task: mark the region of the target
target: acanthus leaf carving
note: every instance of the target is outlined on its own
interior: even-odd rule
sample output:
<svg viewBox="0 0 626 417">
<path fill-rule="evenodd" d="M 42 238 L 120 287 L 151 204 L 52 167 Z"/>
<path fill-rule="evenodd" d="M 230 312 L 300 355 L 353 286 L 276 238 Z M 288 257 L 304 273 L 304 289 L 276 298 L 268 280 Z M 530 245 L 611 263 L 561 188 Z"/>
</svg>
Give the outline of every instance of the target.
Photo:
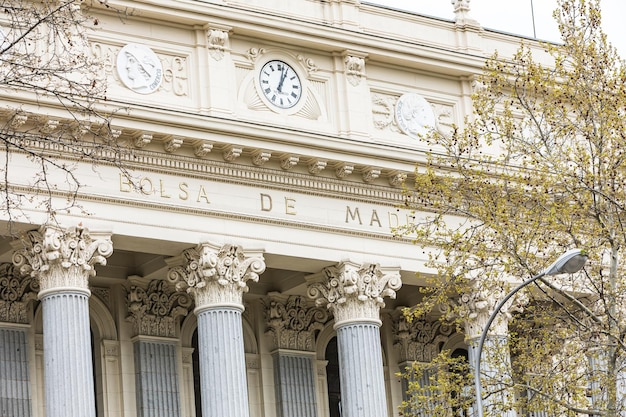
<svg viewBox="0 0 626 417">
<path fill-rule="evenodd" d="M 29 319 L 27 309 L 30 302 L 35 299 L 39 288 L 37 280 L 30 276 L 20 274 L 14 265 L 10 263 L 2 263 L 0 266 L 0 322 L 9 322 L 14 323 L 27 324 Z"/>
<path fill-rule="evenodd" d="M 61 287 L 65 288 L 70 287 L 88 290 L 88 278 L 95 275 L 95 264 L 106 265 L 106 258 L 112 254 L 113 248 L 110 233 L 91 233 L 85 228 L 80 225 L 63 230 L 57 226 L 43 226 L 37 231 L 28 231 L 22 240 L 22 247 L 13 253 L 13 263 L 19 270 L 21 274 L 28 274 L 37 279 L 41 292 Z"/>
<path fill-rule="evenodd" d="M 312 306 L 308 306 L 303 297 L 297 296 L 291 296 L 284 300 L 279 297 L 272 296 L 266 304 L 266 310 L 265 310 L 268 327 L 267 333 L 273 336 L 273 340 L 276 348 L 306 351 L 315 351 L 315 335 L 323 329 L 324 325 L 329 319 L 328 311 L 319 307 Z"/>
<path fill-rule="evenodd" d="M 377 264 L 367 264 L 359 265 L 347 262 L 343 262 L 335 266 L 324 268 L 323 272 L 325 279 L 320 282 L 312 282 L 308 284 L 307 294 L 316 301 L 317 305 L 325 304 L 328 309 L 332 311 L 335 317 L 335 326 L 344 323 L 363 320 L 371 321 L 380 324 L 379 309 L 385 306 L 384 297 L 395 298 L 396 292 L 402 285 L 400 275 L 397 269 L 383 269 Z"/>
<path fill-rule="evenodd" d="M 185 289 L 194 296 L 197 308 L 224 304 L 241 306 L 243 310 L 242 299 L 242 294 L 248 291 L 247 281 L 257 282 L 261 273 L 265 271 L 265 263 L 261 254 L 255 254 L 249 257 L 239 245 L 226 244 L 220 247 L 204 242 L 195 247 L 182 252 L 182 264 L 171 267 L 168 273 L 168 279 L 176 284 L 178 290 Z"/>
<path fill-rule="evenodd" d="M 447 341 L 449 337 L 453 332 L 454 326 L 440 320 L 433 320 L 417 319 L 409 320 L 401 311 L 393 323 L 394 329 L 394 346 L 398 349 L 400 362 L 412 361 L 431 362 L 440 352 L 440 346 Z"/>
<path fill-rule="evenodd" d="M 133 323 L 136 334 L 142 335 L 166 337 L 175 337 L 177 320 L 180 316 L 186 316 L 192 303 L 191 297 L 186 292 L 175 291 L 169 287 L 168 283 L 162 280 L 151 280 L 148 285 L 144 286 L 137 282 L 129 287 L 127 293 L 127 303 L 128 313 L 127 320 Z"/>
</svg>

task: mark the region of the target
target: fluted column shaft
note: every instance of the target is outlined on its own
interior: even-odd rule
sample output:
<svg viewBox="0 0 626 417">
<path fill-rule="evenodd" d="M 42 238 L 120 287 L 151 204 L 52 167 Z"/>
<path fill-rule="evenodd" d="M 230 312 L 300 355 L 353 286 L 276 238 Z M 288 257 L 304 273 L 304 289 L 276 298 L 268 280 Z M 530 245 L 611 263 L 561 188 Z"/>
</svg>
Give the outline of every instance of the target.
<svg viewBox="0 0 626 417">
<path fill-rule="evenodd" d="M 64 291 L 47 295 L 41 298 L 42 306 L 44 337 L 44 373 L 45 383 L 46 413 L 47 417 L 78 416 L 95 416 L 95 405 L 92 358 L 91 339 L 89 323 L 89 314 L 88 297 L 86 293 Z"/>
<path fill-rule="evenodd" d="M 203 416 L 212 417 L 244 417 L 249 416 L 245 358 L 241 310 L 234 308 L 209 308 L 198 313 L 198 343 L 201 379 Z"/>
<path fill-rule="evenodd" d="M 283 352 L 279 351 L 274 354 L 274 377 L 276 388 L 276 394 L 278 417 L 288 417 L 292 416 L 305 417 L 315 417 L 317 416 L 313 359 L 311 355 L 306 356 L 292 352 Z"/>
<path fill-rule="evenodd" d="M 88 284 L 89 277 L 95 275 L 94 264 L 106 264 L 106 257 L 112 253 L 111 235 L 90 233 L 82 227 L 78 227 L 62 230 L 58 227 L 44 226 L 38 231 L 29 231 L 22 241 L 22 247 L 14 253 L 13 261 L 22 273 L 28 273 L 38 281 L 40 289 L 38 296 L 42 303 L 44 346 L 44 379 L 47 417 L 63 417 L 72 416 L 95 417 L 95 401 L 88 299 L 90 295 Z"/>
<path fill-rule="evenodd" d="M 387 408 L 379 325 L 370 323 L 351 323 L 337 328 L 337 336 L 341 385 L 341 396 L 343 408 L 342 417 L 379 417 L 387 415 Z"/>
<path fill-rule="evenodd" d="M 31 407 L 30 388 L 28 360 L 27 337 L 26 329 L 20 328 L 0 328 L 0 416 L 25 417 L 31 417 Z"/>
<path fill-rule="evenodd" d="M 244 253 L 241 247 L 233 245 L 216 246 L 209 243 L 203 243 L 194 248 L 185 250 L 181 257 L 168 260 L 173 265 L 168 274 L 168 278 L 176 283 L 178 289 L 186 288 L 189 293 L 193 295 L 196 305 L 195 313 L 198 320 L 198 344 L 202 398 L 202 416 L 207 417 L 249 417 L 249 412 L 243 332 L 242 313 L 244 309 L 242 296 L 248 289 L 247 280 L 257 281 L 259 276 L 265 269 L 265 264 L 260 253 Z"/>
<path fill-rule="evenodd" d="M 180 405 L 177 370 L 176 365 L 176 344 L 172 342 L 145 340 L 139 339 L 134 342 L 134 348 L 138 417 L 180 417 Z"/>
</svg>

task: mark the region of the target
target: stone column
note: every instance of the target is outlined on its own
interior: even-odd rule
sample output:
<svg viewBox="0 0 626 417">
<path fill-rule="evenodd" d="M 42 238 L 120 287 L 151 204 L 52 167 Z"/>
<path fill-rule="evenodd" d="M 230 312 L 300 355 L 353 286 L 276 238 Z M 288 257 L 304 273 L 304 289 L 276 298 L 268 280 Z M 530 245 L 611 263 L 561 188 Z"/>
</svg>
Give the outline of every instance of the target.
<svg viewBox="0 0 626 417">
<path fill-rule="evenodd" d="M 282 417 L 298 416 L 303 417 L 317 417 L 317 410 L 315 361 L 315 337 L 329 319 L 329 313 L 324 309 L 308 305 L 302 297 L 296 296 L 285 297 L 272 293 L 269 300 L 266 304 L 266 314 L 268 325 L 267 333 L 271 335 L 275 348 L 273 352 L 276 394 L 277 416 Z"/>
<path fill-rule="evenodd" d="M 195 313 L 198 319 L 198 342 L 202 398 L 202 416 L 207 417 L 248 417 L 249 413 L 242 318 L 243 306 L 243 293 L 248 291 L 247 280 L 257 281 L 266 267 L 261 252 L 244 252 L 240 246 L 227 244 L 221 247 L 207 243 L 203 243 L 194 248 L 185 250 L 179 258 L 167 261 L 172 265 L 167 278 L 177 283 L 178 290 L 185 288 L 194 297 L 196 304 Z"/>
<path fill-rule="evenodd" d="M 64 230 L 56 226 L 44 226 L 38 231 L 28 232 L 22 241 L 23 247 L 14 252 L 13 261 L 23 274 L 27 272 L 37 280 L 40 288 L 38 297 L 42 304 L 44 339 L 44 379 L 47 417 L 95 416 L 95 403 L 88 299 L 91 293 L 88 287 L 89 277 L 95 276 L 95 264 L 106 264 L 106 257 L 110 256 L 113 250 L 110 234 L 91 233 L 81 226 L 69 228 Z"/>
<path fill-rule="evenodd" d="M 513 393 L 503 387 L 509 385 L 512 379 L 512 373 L 508 340 L 509 336 L 508 324 L 512 311 L 522 308 L 519 303 L 524 301 L 519 295 L 516 302 L 512 301 L 504 306 L 490 327 L 488 334 L 483 347 L 481 361 L 482 393 L 484 414 L 488 416 L 488 410 L 494 409 L 498 416 L 513 417 L 517 414 L 511 408 L 513 401 Z M 463 294 L 460 300 L 462 314 L 465 320 L 466 339 L 469 347 L 469 359 L 470 365 L 474 370 L 477 359 L 476 355 L 479 341 L 490 315 L 499 301 L 504 295 L 501 289 L 494 289 L 489 291 L 477 289 L 475 292 Z"/>
<path fill-rule="evenodd" d="M 360 265 L 349 262 L 342 262 L 336 266 L 325 268 L 321 282 L 318 277 L 310 277 L 309 282 L 308 293 L 319 305 L 324 304 L 334 313 L 337 336 L 340 370 L 342 417 L 379 417 L 387 415 L 387 409 L 380 332 L 381 321 L 379 315 L 380 308 L 384 306 L 383 298 L 387 296 L 395 298 L 395 291 L 401 287 L 400 275 L 397 269 L 384 269 L 375 264 Z"/>
<path fill-rule="evenodd" d="M 176 356 L 178 318 L 187 314 L 193 300 L 186 293 L 174 291 L 167 282 L 160 280 L 153 280 L 149 282 L 137 277 L 132 277 L 127 294 L 128 320 L 134 325 L 134 348 L 137 412 L 139 417 L 181 417 L 181 409 L 178 372 Z"/>
<path fill-rule="evenodd" d="M 27 417 L 32 416 L 32 403 L 30 385 L 27 334 L 28 326 L 32 318 L 31 301 L 36 299 L 37 283 L 33 278 L 28 276 L 24 277 L 17 272 L 12 264 L 4 263 L 0 265 L 0 323 L 4 323 L 0 327 L 0 416 Z"/>
</svg>

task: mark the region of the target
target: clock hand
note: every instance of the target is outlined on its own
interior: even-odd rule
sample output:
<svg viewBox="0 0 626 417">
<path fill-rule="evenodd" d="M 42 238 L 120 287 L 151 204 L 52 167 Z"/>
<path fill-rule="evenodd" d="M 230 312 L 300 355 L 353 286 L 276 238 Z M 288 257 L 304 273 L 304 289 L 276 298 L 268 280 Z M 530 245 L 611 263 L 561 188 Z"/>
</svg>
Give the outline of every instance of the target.
<svg viewBox="0 0 626 417">
<path fill-rule="evenodd" d="M 278 93 L 282 93 L 282 87 L 287 74 L 284 66 L 282 69 L 281 76 L 277 89 Z"/>
</svg>

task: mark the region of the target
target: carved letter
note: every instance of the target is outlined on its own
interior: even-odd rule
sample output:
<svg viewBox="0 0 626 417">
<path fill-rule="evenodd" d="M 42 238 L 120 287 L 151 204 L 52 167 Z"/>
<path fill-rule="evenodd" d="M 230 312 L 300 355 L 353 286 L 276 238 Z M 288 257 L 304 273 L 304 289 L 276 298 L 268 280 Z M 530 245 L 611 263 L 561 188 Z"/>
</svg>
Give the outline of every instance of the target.
<svg viewBox="0 0 626 417">
<path fill-rule="evenodd" d="M 296 215 L 297 213 L 295 209 L 295 204 L 296 200 L 294 199 L 285 197 L 285 204 L 286 214 L 292 215 Z"/>
<path fill-rule="evenodd" d="M 205 203 L 210 203 L 207 193 L 204 187 L 205 186 L 200 185 L 200 188 L 198 193 L 197 202 L 200 202 L 201 199 L 203 199 L 207 202 Z"/>
<path fill-rule="evenodd" d="M 167 194 L 166 195 L 165 188 L 163 182 L 163 180 L 160 180 L 160 196 L 163 198 L 171 198 L 171 196 Z"/>
<path fill-rule="evenodd" d="M 120 191 L 123 192 L 131 192 L 132 188 L 132 184 L 130 180 L 126 174 L 120 173 Z"/>
<path fill-rule="evenodd" d="M 262 193 L 260 194 L 261 200 L 261 210 L 264 211 L 268 211 L 268 212 L 272 210 L 272 200 L 271 196 L 267 194 Z"/>
<path fill-rule="evenodd" d="M 383 227 L 382 226 L 377 213 L 376 210 L 373 210 L 370 222 L 370 227 L 371 225 L 372 227 L 374 222 L 378 223 L 378 226 L 381 227 Z"/>
<path fill-rule="evenodd" d="M 179 192 L 179 198 L 184 201 L 188 199 L 189 195 L 188 190 L 188 185 L 186 182 L 182 182 L 180 183 L 179 184 L 179 188 L 181 192 L 180 194 Z"/>
<path fill-rule="evenodd" d="M 347 206 L 346 216 L 345 223 L 349 223 L 349 218 L 353 219 L 351 220 L 356 220 L 358 217 L 358 221 L 361 226 L 362 223 L 358 207 L 355 208 L 354 213 L 351 210 L 350 206 Z"/>
<path fill-rule="evenodd" d="M 141 193 L 145 195 L 149 195 L 153 193 L 153 184 L 150 178 L 146 177 L 145 177 L 140 180 L 139 186 Z"/>
<path fill-rule="evenodd" d="M 392 228 L 399 227 L 399 219 L 397 213 L 388 212 L 389 218 L 389 226 Z"/>
</svg>

